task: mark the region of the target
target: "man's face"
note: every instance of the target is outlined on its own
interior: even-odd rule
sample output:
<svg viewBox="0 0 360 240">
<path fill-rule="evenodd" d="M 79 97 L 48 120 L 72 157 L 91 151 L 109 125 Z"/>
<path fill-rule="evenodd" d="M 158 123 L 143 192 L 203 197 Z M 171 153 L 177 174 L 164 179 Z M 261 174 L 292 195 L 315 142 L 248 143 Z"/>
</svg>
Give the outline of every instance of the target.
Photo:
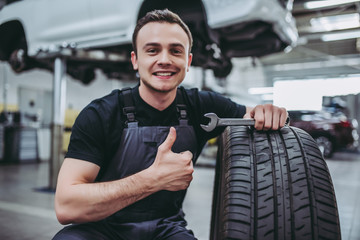
<svg viewBox="0 0 360 240">
<path fill-rule="evenodd" d="M 167 23 L 152 22 L 145 25 L 139 32 L 137 38 L 137 55 L 133 52 L 131 53 L 133 68 L 138 71 L 140 76 L 141 86 L 150 91 L 161 92 L 172 92 L 183 81 L 191 63 L 192 55 L 189 51 L 189 40 L 184 30 L 179 25 Z"/>
</svg>

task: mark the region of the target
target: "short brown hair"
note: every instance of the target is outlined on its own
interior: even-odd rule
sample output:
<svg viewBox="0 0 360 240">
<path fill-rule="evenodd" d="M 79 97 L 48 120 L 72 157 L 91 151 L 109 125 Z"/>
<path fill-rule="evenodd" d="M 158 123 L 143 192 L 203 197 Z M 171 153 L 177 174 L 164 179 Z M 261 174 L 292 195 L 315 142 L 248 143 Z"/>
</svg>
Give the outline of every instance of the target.
<svg viewBox="0 0 360 240">
<path fill-rule="evenodd" d="M 144 26 L 148 23 L 153 22 L 162 22 L 174 24 L 177 24 L 184 30 L 188 37 L 189 41 L 189 52 L 190 54 L 193 43 L 193 40 L 192 35 L 188 27 L 181 19 L 177 14 L 167 9 L 163 9 L 165 10 L 154 10 L 150 12 L 148 12 L 145 16 L 138 20 L 137 24 L 134 30 L 132 38 L 132 43 L 135 54 L 137 54 L 137 51 L 136 46 L 138 33 L 141 29 Z"/>
</svg>

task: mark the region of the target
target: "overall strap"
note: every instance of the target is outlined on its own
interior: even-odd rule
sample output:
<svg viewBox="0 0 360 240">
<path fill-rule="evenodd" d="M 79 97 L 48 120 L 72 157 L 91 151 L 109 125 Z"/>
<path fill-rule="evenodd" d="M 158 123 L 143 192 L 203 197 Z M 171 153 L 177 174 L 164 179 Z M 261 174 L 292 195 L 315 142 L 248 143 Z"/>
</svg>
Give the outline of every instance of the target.
<svg viewBox="0 0 360 240">
<path fill-rule="evenodd" d="M 126 117 L 127 119 L 126 124 L 133 123 L 131 122 L 136 122 L 135 116 L 136 110 L 134 104 L 134 102 L 132 96 L 132 89 L 128 87 L 121 90 L 121 93 L 123 97 L 124 102 L 123 113 Z"/>
<path fill-rule="evenodd" d="M 188 116 L 186 108 L 188 108 L 187 107 L 184 102 L 184 98 L 182 92 L 182 88 L 178 88 L 177 91 L 177 95 L 176 99 L 177 103 L 176 105 L 177 111 L 179 115 L 179 121 L 180 125 L 187 125 L 188 123 Z"/>
<path fill-rule="evenodd" d="M 130 88 L 125 88 L 121 90 L 121 94 L 123 97 L 124 102 L 123 113 L 126 117 L 127 119 L 126 124 L 128 125 L 132 123 L 137 123 L 137 122 L 135 118 L 136 108 L 135 110 L 134 102 L 132 96 L 132 89 Z M 179 117 L 179 121 L 180 125 L 186 125 L 188 124 L 188 120 L 187 107 L 184 102 L 184 98 L 182 92 L 182 88 L 178 88 L 177 91 L 177 95 L 176 99 L 177 103 L 176 106 Z"/>
</svg>

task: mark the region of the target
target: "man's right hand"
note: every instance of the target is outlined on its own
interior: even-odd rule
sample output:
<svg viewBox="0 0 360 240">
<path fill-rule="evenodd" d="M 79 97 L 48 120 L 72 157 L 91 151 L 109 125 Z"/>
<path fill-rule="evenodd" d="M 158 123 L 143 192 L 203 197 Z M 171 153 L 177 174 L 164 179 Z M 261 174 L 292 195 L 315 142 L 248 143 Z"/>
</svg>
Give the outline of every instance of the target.
<svg viewBox="0 0 360 240">
<path fill-rule="evenodd" d="M 192 174 L 194 170 L 192 161 L 193 155 L 190 151 L 186 151 L 181 153 L 174 153 L 171 149 L 176 139 L 176 132 L 175 128 L 171 127 L 168 135 L 165 141 L 159 146 L 155 161 L 151 167 L 153 171 L 159 182 L 159 186 L 162 190 L 177 191 L 187 189 L 193 179 Z"/>
</svg>

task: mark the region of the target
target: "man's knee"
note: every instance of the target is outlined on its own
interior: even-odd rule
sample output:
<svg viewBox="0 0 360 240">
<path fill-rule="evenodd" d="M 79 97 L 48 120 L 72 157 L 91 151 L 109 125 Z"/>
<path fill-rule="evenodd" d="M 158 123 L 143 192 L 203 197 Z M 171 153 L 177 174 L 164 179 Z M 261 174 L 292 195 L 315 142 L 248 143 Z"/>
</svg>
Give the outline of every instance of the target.
<svg viewBox="0 0 360 240">
<path fill-rule="evenodd" d="M 68 226 L 59 231 L 53 238 L 52 240 L 96 240 L 109 239 L 106 237 L 96 228 L 87 224 L 80 224 L 78 225 L 74 225 Z"/>
<path fill-rule="evenodd" d="M 180 232 L 170 236 L 166 238 L 163 239 L 165 240 L 197 240 L 197 239 L 193 234 L 191 230 L 185 230 L 187 231 Z"/>
</svg>

